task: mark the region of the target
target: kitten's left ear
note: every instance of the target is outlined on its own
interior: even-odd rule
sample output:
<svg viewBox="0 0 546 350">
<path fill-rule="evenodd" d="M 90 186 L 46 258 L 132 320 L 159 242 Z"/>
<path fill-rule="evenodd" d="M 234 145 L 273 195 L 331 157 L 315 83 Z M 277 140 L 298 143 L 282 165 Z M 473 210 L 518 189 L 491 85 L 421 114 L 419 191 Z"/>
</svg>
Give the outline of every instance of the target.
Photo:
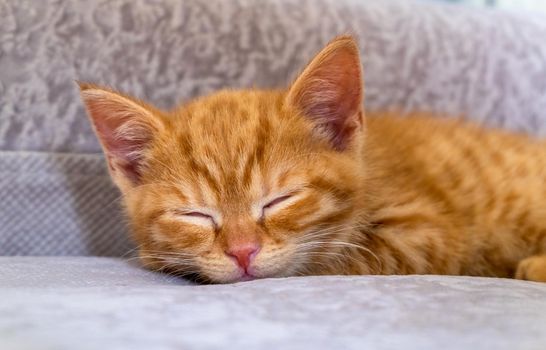
<svg viewBox="0 0 546 350">
<path fill-rule="evenodd" d="M 287 104 L 297 107 L 304 115 L 315 123 L 317 130 L 328 137 L 335 149 L 342 151 L 348 147 L 356 131 L 362 127 L 363 119 L 362 101 L 363 95 L 363 83 L 359 51 L 355 40 L 350 36 L 341 36 L 329 43 L 307 66 L 290 88 L 286 100 Z"/>
</svg>

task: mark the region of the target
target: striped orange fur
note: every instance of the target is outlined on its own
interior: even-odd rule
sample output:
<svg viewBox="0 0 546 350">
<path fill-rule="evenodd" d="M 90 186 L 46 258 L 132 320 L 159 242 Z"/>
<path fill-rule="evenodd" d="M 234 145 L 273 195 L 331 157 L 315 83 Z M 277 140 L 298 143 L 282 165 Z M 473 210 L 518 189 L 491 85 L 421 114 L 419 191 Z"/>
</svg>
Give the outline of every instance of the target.
<svg viewBox="0 0 546 350">
<path fill-rule="evenodd" d="M 546 282 L 546 145 L 544 141 L 504 131 L 487 129 L 455 119 L 439 118 L 417 113 L 406 118 L 387 113 L 365 114 L 361 106 L 363 93 L 359 54 L 354 39 L 344 36 L 335 39 L 317 55 L 287 90 L 265 90 L 221 91 L 166 112 L 111 90 L 88 84 L 81 84 L 81 94 L 105 153 L 112 178 L 122 192 L 126 209 L 143 263 L 151 268 L 192 275 L 203 281 L 230 282 L 253 278 L 314 274 L 439 274 L 511 277 Z"/>
</svg>

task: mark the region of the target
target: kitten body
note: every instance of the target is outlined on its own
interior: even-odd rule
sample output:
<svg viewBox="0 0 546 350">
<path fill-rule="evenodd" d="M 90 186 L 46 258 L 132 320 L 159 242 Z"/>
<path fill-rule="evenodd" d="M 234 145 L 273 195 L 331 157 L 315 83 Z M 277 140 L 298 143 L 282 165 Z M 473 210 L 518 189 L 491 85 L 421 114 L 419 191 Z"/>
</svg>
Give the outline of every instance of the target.
<svg viewBox="0 0 546 350">
<path fill-rule="evenodd" d="M 523 279 L 526 271 L 517 271 L 519 263 L 526 258 L 542 254 L 546 246 L 546 207 L 542 204 L 546 189 L 546 142 L 498 130 L 487 130 L 459 120 L 434 118 L 424 115 L 416 115 L 405 118 L 382 115 L 368 119 L 368 132 L 365 162 L 371 167 L 367 177 L 369 202 L 373 204 L 367 210 L 368 232 L 363 244 L 380 258 L 380 264 L 374 265 L 372 261 L 367 262 L 371 273 L 395 274 L 405 273 L 466 275 L 512 277 L 517 273 Z"/>
<path fill-rule="evenodd" d="M 514 277 L 539 281 L 546 281 L 546 146 L 544 141 L 499 130 L 486 130 L 470 123 L 418 114 L 402 118 L 390 113 L 364 115 L 361 105 L 363 92 L 358 49 L 351 37 L 339 37 L 316 56 L 287 90 L 265 91 L 224 91 L 193 101 L 170 112 L 160 111 L 133 98 L 89 84 L 81 84 L 82 96 L 108 161 L 111 176 L 122 192 L 134 237 L 139 246 L 141 259 L 146 266 L 182 274 L 193 274 L 204 281 L 231 282 L 255 278 L 312 274 L 439 274 Z"/>
</svg>

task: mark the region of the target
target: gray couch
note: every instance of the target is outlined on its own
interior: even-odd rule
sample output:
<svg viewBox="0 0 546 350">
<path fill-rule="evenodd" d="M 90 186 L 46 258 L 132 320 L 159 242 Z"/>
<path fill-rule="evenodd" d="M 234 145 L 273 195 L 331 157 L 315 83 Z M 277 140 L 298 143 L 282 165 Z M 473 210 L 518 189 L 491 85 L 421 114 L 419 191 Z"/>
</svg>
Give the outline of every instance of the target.
<svg viewBox="0 0 546 350">
<path fill-rule="evenodd" d="M 546 18 L 538 15 L 474 9 L 403 0 L 328 0 L 312 1 L 284 0 L 101 1 L 51 0 L 0 0 L 0 256 L 0 349 L 212 349 L 216 348 L 309 349 L 439 349 L 487 348 L 504 349 L 546 349 L 546 285 L 512 280 L 442 276 L 314 277 L 262 280 L 231 285 L 195 286 L 186 281 L 140 269 L 133 256 L 134 248 L 128 239 L 117 193 L 107 176 L 100 150 L 83 110 L 74 79 L 110 85 L 169 109 L 176 103 L 224 87 L 283 86 L 322 45 L 338 33 L 356 33 L 361 45 L 366 81 L 366 109 L 425 110 L 466 117 L 488 124 L 546 137 Z"/>
</svg>

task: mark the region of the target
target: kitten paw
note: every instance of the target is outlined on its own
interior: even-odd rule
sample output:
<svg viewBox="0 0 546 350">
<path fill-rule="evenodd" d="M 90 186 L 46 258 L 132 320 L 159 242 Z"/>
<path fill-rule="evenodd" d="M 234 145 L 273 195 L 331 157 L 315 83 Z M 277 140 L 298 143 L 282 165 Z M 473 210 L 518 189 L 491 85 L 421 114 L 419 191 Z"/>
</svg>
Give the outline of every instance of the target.
<svg viewBox="0 0 546 350">
<path fill-rule="evenodd" d="M 546 282 L 546 255 L 537 255 L 525 259 L 519 262 L 516 273 L 515 278 L 517 279 L 533 281 L 540 282 Z"/>
</svg>

